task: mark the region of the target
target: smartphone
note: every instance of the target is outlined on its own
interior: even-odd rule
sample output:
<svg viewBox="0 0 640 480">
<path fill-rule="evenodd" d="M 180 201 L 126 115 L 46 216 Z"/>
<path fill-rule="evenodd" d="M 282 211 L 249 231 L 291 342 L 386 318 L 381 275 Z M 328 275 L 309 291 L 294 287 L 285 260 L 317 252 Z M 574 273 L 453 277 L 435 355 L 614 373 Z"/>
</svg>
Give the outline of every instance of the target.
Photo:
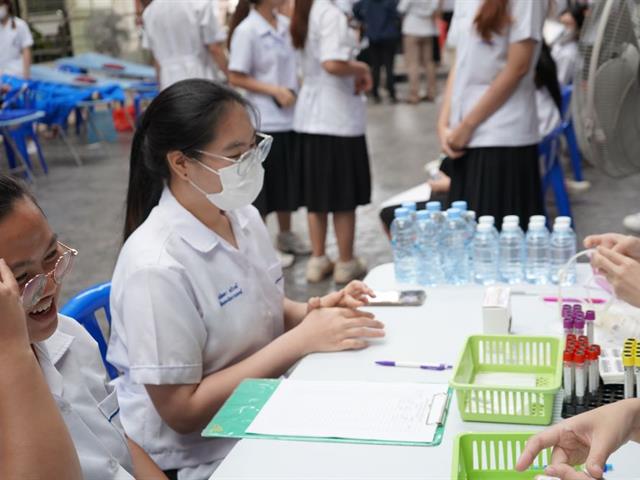
<svg viewBox="0 0 640 480">
<path fill-rule="evenodd" d="M 369 299 L 369 306 L 419 306 L 423 305 L 426 299 L 426 292 L 422 290 L 408 290 L 404 291 L 375 291 L 376 297 Z"/>
</svg>

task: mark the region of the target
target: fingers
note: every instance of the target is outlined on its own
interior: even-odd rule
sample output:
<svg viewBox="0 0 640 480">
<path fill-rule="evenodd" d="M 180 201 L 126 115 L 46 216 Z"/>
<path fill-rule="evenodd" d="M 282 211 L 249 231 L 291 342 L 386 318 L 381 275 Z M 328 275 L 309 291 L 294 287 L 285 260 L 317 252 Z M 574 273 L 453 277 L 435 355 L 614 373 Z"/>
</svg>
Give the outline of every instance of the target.
<svg viewBox="0 0 640 480">
<path fill-rule="evenodd" d="M 353 319 L 362 318 L 366 317 L 371 319 L 375 317 L 373 313 L 357 310 L 346 308 L 341 308 L 340 313 L 343 317 Z"/>
<path fill-rule="evenodd" d="M 629 259 L 628 257 L 620 253 L 608 248 L 602 247 L 598 247 L 597 253 L 605 257 L 612 263 L 619 266 L 625 264 Z"/>
<path fill-rule="evenodd" d="M 356 327 L 345 330 L 345 336 L 348 338 L 380 338 L 385 336 L 385 331 L 381 328 Z"/>
<path fill-rule="evenodd" d="M 615 441 L 615 439 L 599 436 L 599 437 L 594 436 L 588 457 L 585 463 L 587 472 L 594 478 L 599 479 L 604 475 L 604 467 L 608 458 L 619 446 Z"/>
<path fill-rule="evenodd" d="M 516 471 L 524 471 L 531 465 L 538 454 L 543 450 L 547 448 L 552 447 L 558 444 L 561 436 L 561 428 L 557 425 L 532 436 L 527 442 L 525 448 L 517 462 L 516 467 Z"/>
<path fill-rule="evenodd" d="M 366 348 L 368 346 L 368 342 L 364 340 L 360 339 L 349 338 L 344 340 L 340 343 L 341 349 L 346 350 L 358 350 Z"/>
<path fill-rule="evenodd" d="M 384 329 L 384 324 L 378 320 L 372 318 L 368 318 L 364 317 L 362 318 L 358 318 L 350 320 L 346 323 L 347 328 L 353 328 L 364 327 L 369 328 Z"/>
<path fill-rule="evenodd" d="M 342 300 L 341 306 L 352 309 L 356 309 L 365 306 L 368 302 L 368 300 L 364 299 L 363 300 L 359 300 L 350 296 L 346 296 L 343 301 Z"/>
<path fill-rule="evenodd" d="M 326 295 L 320 299 L 320 305 L 323 307 L 333 307 L 337 306 L 344 296 L 344 290 L 340 290 L 338 291 L 332 292 Z"/>
<path fill-rule="evenodd" d="M 545 474 L 550 476 L 557 477 L 563 480 L 593 480 L 586 474 L 580 471 L 576 471 L 575 467 L 564 464 L 550 466 L 545 470 Z M 595 478 L 601 478 L 600 476 Z"/>
<path fill-rule="evenodd" d="M 598 270 L 608 275 L 616 273 L 619 267 L 615 264 L 605 256 L 600 253 L 600 249 L 603 247 L 599 247 L 599 250 L 592 256 L 591 261 L 592 266 Z"/>
<path fill-rule="evenodd" d="M 10 291 L 16 294 L 19 294 L 19 289 L 16 281 L 14 276 L 12 272 L 6 263 L 4 259 L 0 259 L 0 283 L 4 284 Z"/>
</svg>

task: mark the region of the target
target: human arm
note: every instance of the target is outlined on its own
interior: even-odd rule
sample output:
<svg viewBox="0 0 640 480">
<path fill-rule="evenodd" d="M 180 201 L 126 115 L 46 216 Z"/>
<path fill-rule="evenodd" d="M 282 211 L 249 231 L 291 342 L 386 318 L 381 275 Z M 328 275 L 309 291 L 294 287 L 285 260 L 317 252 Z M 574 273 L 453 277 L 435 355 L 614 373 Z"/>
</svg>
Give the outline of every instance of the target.
<svg viewBox="0 0 640 480">
<path fill-rule="evenodd" d="M 228 64 L 228 60 L 225 46 L 223 42 L 218 42 L 207 45 L 207 47 L 214 61 L 217 65 L 219 69 L 223 72 L 225 76 L 229 77 Z"/>
<path fill-rule="evenodd" d="M 145 479 L 162 480 L 167 480 L 166 476 L 163 472 L 143 449 L 135 442 L 129 438 L 127 438 L 128 447 L 133 462 L 134 474 L 136 479 L 145 480 Z"/>
<path fill-rule="evenodd" d="M 26 47 L 22 49 L 23 76 L 24 79 L 29 79 L 30 77 L 32 61 L 32 52 L 30 47 Z"/>
<path fill-rule="evenodd" d="M 531 39 L 527 39 L 510 44 L 508 51 L 506 64 L 474 106 L 466 115 L 455 129 L 448 134 L 447 143 L 452 150 L 462 151 L 469 142 L 474 132 L 481 124 L 498 110 L 511 96 L 517 88 L 521 80 L 528 72 L 535 53 L 536 41 Z"/>
<path fill-rule="evenodd" d="M 82 473 L 76 451 L 69 432 L 45 380 L 33 350 L 29 342 L 25 314 L 20 299 L 19 290 L 12 273 L 4 260 L 0 259 L 0 360 L 0 463 L 0 478 L 48 478 L 81 479 Z"/>
<path fill-rule="evenodd" d="M 338 76 L 355 76 L 355 93 L 365 93 L 371 90 L 373 84 L 371 74 L 369 67 L 366 63 L 352 60 L 348 61 L 340 60 L 329 60 L 322 62 L 322 67 L 330 74 Z"/>
<path fill-rule="evenodd" d="M 248 378 L 267 378 L 280 376 L 285 372 L 297 361 L 308 353 L 320 351 L 334 351 L 367 347 L 366 337 L 381 337 L 385 334 L 382 329 L 383 325 L 370 314 L 349 309 L 319 309 L 311 311 L 298 326 L 278 337 L 259 351 L 231 366 L 204 377 L 200 383 L 184 385 L 144 385 L 159 414 L 170 427 L 183 434 L 201 430 L 210 420 L 242 380 Z"/>
<path fill-rule="evenodd" d="M 615 451 L 630 440 L 640 442 L 640 399 L 629 399 L 607 405 L 563 421 L 535 435 L 528 441 L 524 450 L 517 463 L 516 469 L 521 472 L 528 468 L 540 452 L 548 447 L 553 449 L 550 466 L 546 469 L 545 474 L 567 480 L 589 480 L 602 477 L 607 458 Z M 573 466 L 586 464 L 587 472 L 577 472 Z"/>
<path fill-rule="evenodd" d="M 591 258 L 591 264 L 599 273 L 603 274 L 611 285 L 617 297 L 636 307 L 640 307 L 640 263 L 638 260 L 603 246 L 599 246 Z"/>
<path fill-rule="evenodd" d="M 230 84 L 237 87 L 253 92 L 268 95 L 273 97 L 281 107 L 291 107 L 296 102 L 296 96 L 292 91 L 285 87 L 262 82 L 253 77 L 242 72 L 230 70 L 228 76 Z"/>
<path fill-rule="evenodd" d="M 447 80 L 443 101 L 437 123 L 437 129 L 441 147 L 442 150 L 447 157 L 453 159 L 461 157 L 464 153 L 463 151 L 454 150 L 449 144 L 448 141 L 451 131 L 449 127 L 449 122 L 451 107 L 451 103 L 456 72 L 455 60 L 453 62 Z"/>
</svg>

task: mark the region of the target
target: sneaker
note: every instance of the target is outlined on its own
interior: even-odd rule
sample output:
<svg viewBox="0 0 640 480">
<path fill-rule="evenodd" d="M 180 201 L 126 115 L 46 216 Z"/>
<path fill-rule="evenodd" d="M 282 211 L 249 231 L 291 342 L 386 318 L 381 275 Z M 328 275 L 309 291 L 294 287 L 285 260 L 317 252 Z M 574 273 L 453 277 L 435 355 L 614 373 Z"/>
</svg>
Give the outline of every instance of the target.
<svg viewBox="0 0 640 480">
<path fill-rule="evenodd" d="M 577 194 L 585 192 L 590 189 L 591 185 L 589 181 L 578 181 L 570 179 L 566 179 L 565 182 L 567 189 L 570 193 L 575 193 Z"/>
<path fill-rule="evenodd" d="M 282 268 L 285 269 L 291 267 L 295 261 L 295 257 L 294 255 L 277 250 L 277 254 L 281 264 Z"/>
<path fill-rule="evenodd" d="M 326 255 L 318 257 L 312 256 L 307 263 L 306 274 L 306 278 L 309 283 L 317 283 L 321 281 L 332 273 L 334 269 L 334 265 Z"/>
<path fill-rule="evenodd" d="M 337 262 L 334 272 L 334 281 L 338 284 L 345 284 L 350 282 L 350 281 L 363 278 L 367 272 L 367 267 L 361 259 L 357 258 L 353 258 L 351 261 L 345 262 Z"/>
<path fill-rule="evenodd" d="M 281 252 L 290 253 L 297 255 L 307 255 L 311 253 L 309 245 L 302 241 L 302 239 L 294 233 L 290 231 L 280 232 L 277 238 L 277 247 Z"/>
<path fill-rule="evenodd" d="M 629 215 L 624 218 L 623 223 L 626 228 L 636 233 L 640 233 L 640 212 L 633 214 Z"/>
</svg>

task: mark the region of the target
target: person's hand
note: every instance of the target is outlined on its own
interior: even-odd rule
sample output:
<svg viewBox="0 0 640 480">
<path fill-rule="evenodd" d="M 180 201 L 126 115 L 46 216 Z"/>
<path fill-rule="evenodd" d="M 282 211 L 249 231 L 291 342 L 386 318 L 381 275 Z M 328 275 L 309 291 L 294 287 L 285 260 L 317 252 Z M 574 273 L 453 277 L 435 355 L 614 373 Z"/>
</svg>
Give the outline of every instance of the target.
<svg viewBox="0 0 640 480">
<path fill-rule="evenodd" d="M 375 293 L 363 282 L 355 279 L 342 289 L 331 293 L 322 297 L 313 297 L 308 300 L 307 305 L 307 313 L 318 308 L 339 307 L 356 309 L 368 304 L 368 298 L 371 297 L 375 298 Z"/>
<path fill-rule="evenodd" d="M 545 470 L 545 474 L 565 480 L 590 480 L 602 478 L 608 456 L 629 440 L 640 441 L 640 399 L 631 399 L 613 403 L 563 421 L 530 438 L 516 465 L 516 470 L 523 471 L 529 467 L 540 452 L 547 448 L 553 448 L 550 466 Z M 573 466 L 586 464 L 586 472 L 577 472 Z"/>
<path fill-rule="evenodd" d="M 455 159 L 459 158 L 464 155 L 464 151 L 456 151 L 451 148 L 448 142 L 448 138 L 451 136 L 451 131 L 447 125 L 443 124 L 438 124 L 438 135 L 440 142 L 441 148 L 444 154 L 451 159 Z"/>
<path fill-rule="evenodd" d="M 13 274 L 4 260 L 0 258 L 0 340 L 1 350 L 11 347 L 23 348 L 24 347 L 29 348 L 29 339 L 26 321 L 26 315 L 22 303 L 19 289 Z"/>
<path fill-rule="evenodd" d="M 446 138 L 446 141 L 449 147 L 452 151 L 463 152 L 467 146 L 474 132 L 474 128 L 466 123 L 467 122 L 462 121 L 454 130 L 449 132 L 449 134 Z"/>
<path fill-rule="evenodd" d="M 287 108 L 293 106 L 296 100 L 296 96 L 292 91 L 287 88 L 283 87 L 276 87 L 272 95 L 275 99 L 278 104 L 283 108 Z"/>
<path fill-rule="evenodd" d="M 380 321 L 376 320 L 372 314 L 353 309 L 339 308 L 322 308 L 312 310 L 294 330 L 299 337 L 304 354 L 315 352 L 328 352 L 364 348 L 368 346 L 367 338 L 379 338 L 384 336 L 384 326 Z"/>
<path fill-rule="evenodd" d="M 625 301 L 633 306 L 640 307 L 640 261 L 617 252 L 612 249 L 600 246 L 591 257 L 591 263 L 598 273 L 604 275 L 614 290 L 616 296 L 620 299 Z"/>
<path fill-rule="evenodd" d="M 366 63 L 362 62 L 356 62 L 357 70 L 355 77 L 355 94 L 367 93 L 373 88 L 373 82 L 370 69 Z"/>
<path fill-rule="evenodd" d="M 601 246 L 611 249 L 617 252 L 640 261 L 640 238 L 634 236 L 611 233 L 596 235 L 592 235 L 585 238 L 584 243 L 585 248 L 593 248 Z"/>
</svg>

